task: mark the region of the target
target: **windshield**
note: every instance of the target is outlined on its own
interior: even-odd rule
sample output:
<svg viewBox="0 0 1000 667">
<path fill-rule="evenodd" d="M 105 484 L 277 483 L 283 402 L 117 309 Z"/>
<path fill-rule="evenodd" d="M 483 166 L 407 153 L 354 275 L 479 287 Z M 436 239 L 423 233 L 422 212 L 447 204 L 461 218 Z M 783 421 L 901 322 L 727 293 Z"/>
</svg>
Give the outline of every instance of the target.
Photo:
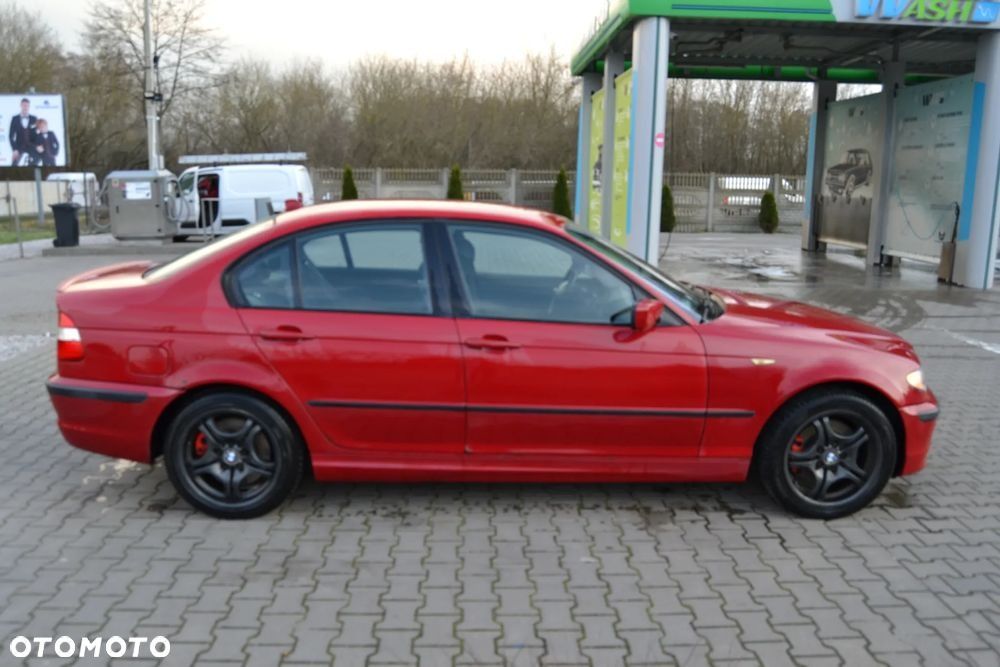
<svg viewBox="0 0 1000 667">
<path fill-rule="evenodd" d="M 266 231 L 270 229 L 275 220 L 272 219 L 250 225 L 234 233 L 219 238 L 191 252 L 165 263 L 154 266 L 145 272 L 144 277 L 149 278 L 161 278 L 173 275 L 200 261 L 242 241 L 247 238 Z"/>
<path fill-rule="evenodd" d="M 681 282 L 673 279 L 651 265 L 591 234 L 575 224 L 566 225 L 566 230 L 575 238 L 607 258 L 640 276 L 656 288 L 660 295 L 684 308 L 691 315 L 699 318 L 703 317 L 705 299 L 710 297 L 700 295 L 696 290 Z"/>
</svg>

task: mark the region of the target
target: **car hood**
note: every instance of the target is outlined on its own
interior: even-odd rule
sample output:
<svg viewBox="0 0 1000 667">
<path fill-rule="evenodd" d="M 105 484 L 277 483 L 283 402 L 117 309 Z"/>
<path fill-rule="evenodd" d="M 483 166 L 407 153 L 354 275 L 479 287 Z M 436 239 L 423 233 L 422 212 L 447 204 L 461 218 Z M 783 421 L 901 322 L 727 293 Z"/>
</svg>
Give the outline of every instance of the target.
<svg viewBox="0 0 1000 667">
<path fill-rule="evenodd" d="M 723 301 L 726 309 L 720 320 L 727 320 L 728 325 L 755 328 L 768 328 L 775 329 L 769 334 L 779 336 L 783 334 L 794 337 L 799 340 L 814 339 L 819 342 L 837 341 L 893 353 L 916 359 L 911 345 L 896 334 L 853 317 L 796 301 L 765 296 L 746 292 L 711 288 L 712 293 Z"/>
</svg>

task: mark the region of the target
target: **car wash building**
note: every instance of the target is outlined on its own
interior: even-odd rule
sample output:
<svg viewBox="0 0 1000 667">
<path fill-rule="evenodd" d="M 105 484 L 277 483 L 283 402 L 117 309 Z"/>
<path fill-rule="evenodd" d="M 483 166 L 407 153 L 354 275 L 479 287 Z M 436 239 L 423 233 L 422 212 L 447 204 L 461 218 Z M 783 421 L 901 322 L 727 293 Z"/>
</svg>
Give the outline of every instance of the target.
<svg viewBox="0 0 1000 667">
<path fill-rule="evenodd" d="M 983 289 L 993 287 L 1000 206 L 1000 2 L 972 0 L 620 0 L 597 25 L 571 64 L 582 83 L 575 211 L 579 222 L 653 263 L 657 260 L 667 109 L 667 84 L 670 77 L 746 79 L 811 83 L 814 89 L 808 153 L 807 196 L 802 248 L 814 252 L 832 243 L 865 250 L 870 266 L 904 258 L 935 262 L 954 253 L 949 273 L 954 283 Z M 837 101 L 839 83 L 882 84 L 880 94 Z"/>
</svg>

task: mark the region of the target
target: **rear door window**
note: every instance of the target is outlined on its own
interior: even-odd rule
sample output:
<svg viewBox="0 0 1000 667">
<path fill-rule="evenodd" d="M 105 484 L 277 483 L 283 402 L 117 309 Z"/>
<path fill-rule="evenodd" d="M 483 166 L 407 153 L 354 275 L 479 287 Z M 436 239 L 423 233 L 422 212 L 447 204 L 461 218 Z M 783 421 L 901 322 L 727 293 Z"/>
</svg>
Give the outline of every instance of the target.
<svg viewBox="0 0 1000 667">
<path fill-rule="evenodd" d="M 321 310 L 428 315 L 433 313 L 433 307 L 422 225 L 418 223 L 386 223 L 382 224 L 367 224 L 343 228 L 334 227 L 298 238 L 298 265 L 299 287 L 302 307 L 311 310 Z"/>
<path fill-rule="evenodd" d="M 242 302 L 250 307 L 272 309 L 292 309 L 295 304 L 291 258 L 291 244 L 287 241 L 275 246 L 270 246 L 253 254 L 239 265 L 234 277 Z"/>
</svg>

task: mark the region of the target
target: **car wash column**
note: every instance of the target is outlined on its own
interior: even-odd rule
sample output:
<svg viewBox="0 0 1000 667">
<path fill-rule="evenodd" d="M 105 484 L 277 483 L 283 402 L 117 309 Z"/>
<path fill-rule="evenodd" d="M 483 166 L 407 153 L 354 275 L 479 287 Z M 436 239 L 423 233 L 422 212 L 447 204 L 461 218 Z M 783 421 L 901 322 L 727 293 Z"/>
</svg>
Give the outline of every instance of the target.
<svg viewBox="0 0 1000 667">
<path fill-rule="evenodd" d="M 820 80 L 813 84 L 812 112 L 810 119 L 807 165 L 805 212 L 802 230 L 802 250 L 813 252 L 825 250 L 825 244 L 821 244 L 818 239 L 820 232 L 820 222 L 818 198 L 823 193 L 824 169 L 826 162 L 826 139 L 829 113 L 829 104 L 836 101 L 838 85 L 835 81 Z"/>
<path fill-rule="evenodd" d="M 605 239 L 611 239 L 611 227 L 614 179 L 614 151 L 616 98 L 615 91 L 615 81 L 624 71 L 624 54 L 611 48 L 605 55 L 603 82 L 603 105 L 603 134 L 601 144 L 601 168 L 600 172 L 601 216 L 600 234 Z"/>
<path fill-rule="evenodd" d="M 888 215 L 892 168 L 892 157 L 895 153 L 896 127 L 895 117 L 897 93 L 905 83 L 905 64 L 898 62 L 888 62 L 883 65 L 881 76 L 883 88 L 881 94 L 881 158 L 875 168 L 872 179 L 874 196 L 867 248 L 867 262 L 870 267 L 891 261 L 884 253 Z"/>
<path fill-rule="evenodd" d="M 1000 55 L 1000 32 L 993 31 L 980 36 L 974 77 L 972 114 L 965 180 L 958 232 L 954 281 L 963 285 L 985 289 L 993 288 L 1000 217 L 1000 121 Z"/>
<path fill-rule="evenodd" d="M 576 191 L 575 195 L 574 218 L 577 223 L 585 228 L 589 226 L 590 197 L 592 190 L 592 175 L 594 162 L 598 157 L 591 152 L 592 136 L 593 96 L 601 87 L 602 77 L 596 73 L 587 73 L 582 76 L 581 85 L 581 103 L 578 128 L 577 162 L 575 179 Z"/>
<path fill-rule="evenodd" d="M 659 234 L 667 104 L 668 62 L 670 30 L 669 20 L 662 17 L 640 19 L 634 29 L 633 36 L 631 110 L 631 129 L 628 174 L 627 246 L 629 251 L 655 265 L 658 261 L 659 249 Z"/>
</svg>

